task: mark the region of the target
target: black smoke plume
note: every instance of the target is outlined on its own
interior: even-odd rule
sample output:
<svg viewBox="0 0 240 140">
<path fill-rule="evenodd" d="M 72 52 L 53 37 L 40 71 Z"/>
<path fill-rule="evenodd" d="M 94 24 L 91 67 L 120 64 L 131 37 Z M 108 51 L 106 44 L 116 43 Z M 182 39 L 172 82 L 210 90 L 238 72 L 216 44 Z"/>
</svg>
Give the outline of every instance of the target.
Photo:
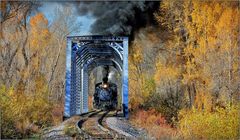
<svg viewBox="0 0 240 140">
<path fill-rule="evenodd" d="M 91 15 L 96 19 L 94 23 L 92 24 L 91 29 L 91 33 L 93 34 L 106 35 L 125 35 L 129 36 L 132 40 L 134 36 L 134 32 L 141 28 L 146 26 L 149 25 L 156 25 L 153 14 L 157 9 L 158 11 L 159 3 L 160 2 L 150 2 L 140 1 L 126 2 L 128 1 L 120 2 L 114 2 L 105 1 L 101 2 L 80 2 L 76 4 L 77 12 L 81 15 L 87 15 L 87 14 Z"/>
</svg>

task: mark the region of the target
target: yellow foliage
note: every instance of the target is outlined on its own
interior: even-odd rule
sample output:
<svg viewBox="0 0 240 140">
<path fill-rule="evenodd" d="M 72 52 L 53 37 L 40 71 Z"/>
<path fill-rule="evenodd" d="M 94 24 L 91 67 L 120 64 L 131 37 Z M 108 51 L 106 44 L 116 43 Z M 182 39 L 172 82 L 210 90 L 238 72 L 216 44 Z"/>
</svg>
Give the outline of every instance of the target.
<svg viewBox="0 0 240 140">
<path fill-rule="evenodd" d="M 43 26 L 47 26 L 48 25 L 48 21 L 44 16 L 42 13 L 37 13 L 35 16 L 31 17 L 30 22 L 30 26 L 33 27 L 35 26 L 39 28 L 40 26 L 41 28 L 41 24 Z M 34 30 L 37 28 L 32 29 Z"/>
<path fill-rule="evenodd" d="M 49 42 L 50 33 L 48 29 L 48 21 L 44 16 L 42 13 L 39 13 L 34 16 L 30 18 L 30 26 L 31 30 L 30 35 L 31 33 L 30 43 L 31 49 L 34 51 L 41 50 L 46 47 L 46 46 Z"/>
<path fill-rule="evenodd" d="M 156 83 L 160 83 L 162 81 L 174 80 L 174 81 L 178 78 L 179 74 L 179 69 L 177 68 L 172 67 L 174 66 L 168 66 L 170 67 L 165 66 L 160 62 L 159 61 L 156 65 L 156 73 L 154 78 L 156 79 L 154 80 L 158 82 Z"/>
<path fill-rule="evenodd" d="M 197 91 L 197 93 L 194 105 L 195 105 L 198 110 L 201 111 L 201 110 L 210 111 L 212 108 L 212 98 L 210 94 L 208 93 L 203 92 L 205 91 Z"/>
<path fill-rule="evenodd" d="M 239 109 L 240 106 L 231 106 L 233 107 L 228 106 L 226 109 L 220 108 L 216 108 L 218 109 L 214 112 L 204 111 L 200 111 L 193 108 L 194 109 L 188 110 L 181 110 L 179 114 L 179 128 L 183 137 L 186 139 L 238 139 L 240 126 Z"/>
<path fill-rule="evenodd" d="M 17 138 L 22 138 L 26 137 L 34 131 L 38 131 L 37 127 L 43 127 L 49 125 L 49 122 L 53 121 L 52 120 L 51 111 L 53 107 L 51 103 L 48 102 L 48 93 L 44 79 L 38 77 L 35 82 L 35 93 L 30 95 L 26 95 L 26 93 L 24 93 L 24 89 L 21 84 L 17 87 L 17 89 L 12 88 L 8 89 L 4 86 L 3 85 L 0 89 L 0 94 L 1 122 L 0 122 L 3 129 L 1 131 L 3 137 L 12 138 L 19 137 Z"/>
<path fill-rule="evenodd" d="M 133 52 L 131 54 L 129 58 L 129 89 L 130 95 L 129 93 L 130 103 L 130 108 L 137 108 L 145 102 L 146 99 L 147 101 L 148 96 L 155 91 L 155 83 L 152 77 L 151 73 L 146 73 L 146 70 L 143 68 L 145 64 L 144 60 L 145 60 L 144 56 L 143 47 L 140 42 L 135 41 L 133 44 L 132 48 L 131 48 Z M 153 39 L 154 41 L 154 37 L 152 37 Z"/>
<path fill-rule="evenodd" d="M 66 125 L 64 128 L 64 134 L 70 136 L 71 137 L 75 137 L 78 132 L 78 130 L 76 126 L 74 125 Z"/>
<path fill-rule="evenodd" d="M 135 43 L 133 47 L 134 47 L 134 55 L 133 53 L 132 61 L 136 64 L 140 64 L 143 60 L 143 54 L 141 46 L 139 44 Z"/>
</svg>

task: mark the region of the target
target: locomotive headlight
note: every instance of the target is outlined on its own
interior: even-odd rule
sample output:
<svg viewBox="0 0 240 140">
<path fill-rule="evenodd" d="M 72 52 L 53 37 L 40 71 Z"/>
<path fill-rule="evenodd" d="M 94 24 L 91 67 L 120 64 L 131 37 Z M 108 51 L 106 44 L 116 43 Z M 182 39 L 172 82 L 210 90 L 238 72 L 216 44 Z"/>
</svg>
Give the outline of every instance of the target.
<svg viewBox="0 0 240 140">
<path fill-rule="evenodd" d="M 103 88 L 107 88 L 109 86 L 107 84 L 103 84 Z"/>
</svg>

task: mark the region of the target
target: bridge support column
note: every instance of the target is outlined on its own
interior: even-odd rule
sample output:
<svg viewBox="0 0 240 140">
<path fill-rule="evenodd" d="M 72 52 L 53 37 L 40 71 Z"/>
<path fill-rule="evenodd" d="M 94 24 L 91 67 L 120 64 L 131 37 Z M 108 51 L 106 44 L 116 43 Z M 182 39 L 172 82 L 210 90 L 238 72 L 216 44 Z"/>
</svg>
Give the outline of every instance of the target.
<svg viewBox="0 0 240 140">
<path fill-rule="evenodd" d="M 84 113 L 88 112 L 88 75 L 87 68 L 85 65 L 83 68 L 83 88 L 82 92 L 83 90 L 82 97 L 83 101 L 82 99 L 83 102 L 82 103 L 82 112 L 80 113 Z"/>
<path fill-rule="evenodd" d="M 123 113 L 125 118 L 128 119 L 129 116 L 128 111 L 128 39 L 126 36 L 123 41 L 123 65 L 122 80 L 123 81 L 122 84 L 122 105 Z"/>
<path fill-rule="evenodd" d="M 65 89 L 65 102 L 64 115 L 65 119 L 66 117 L 70 117 L 70 110 L 71 94 L 71 68 L 72 52 L 72 46 L 71 48 L 72 44 L 71 39 L 68 38 L 67 41 L 66 55 L 67 53 L 66 58 L 66 74 Z"/>
</svg>

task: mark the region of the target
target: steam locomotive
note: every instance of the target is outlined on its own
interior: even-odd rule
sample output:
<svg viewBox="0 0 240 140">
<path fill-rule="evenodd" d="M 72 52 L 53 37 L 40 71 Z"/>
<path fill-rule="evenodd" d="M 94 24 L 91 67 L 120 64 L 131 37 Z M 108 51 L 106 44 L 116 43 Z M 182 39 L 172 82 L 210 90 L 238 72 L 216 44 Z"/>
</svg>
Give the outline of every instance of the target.
<svg viewBox="0 0 240 140">
<path fill-rule="evenodd" d="M 116 110 L 118 102 L 117 101 L 117 85 L 113 83 L 109 82 L 107 77 L 104 77 L 102 82 L 95 85 L 95 92 L 93 96 L 94 97 L 93 102 L 93 107 L 97 109 L 108 110 Z"/>
</svg>

